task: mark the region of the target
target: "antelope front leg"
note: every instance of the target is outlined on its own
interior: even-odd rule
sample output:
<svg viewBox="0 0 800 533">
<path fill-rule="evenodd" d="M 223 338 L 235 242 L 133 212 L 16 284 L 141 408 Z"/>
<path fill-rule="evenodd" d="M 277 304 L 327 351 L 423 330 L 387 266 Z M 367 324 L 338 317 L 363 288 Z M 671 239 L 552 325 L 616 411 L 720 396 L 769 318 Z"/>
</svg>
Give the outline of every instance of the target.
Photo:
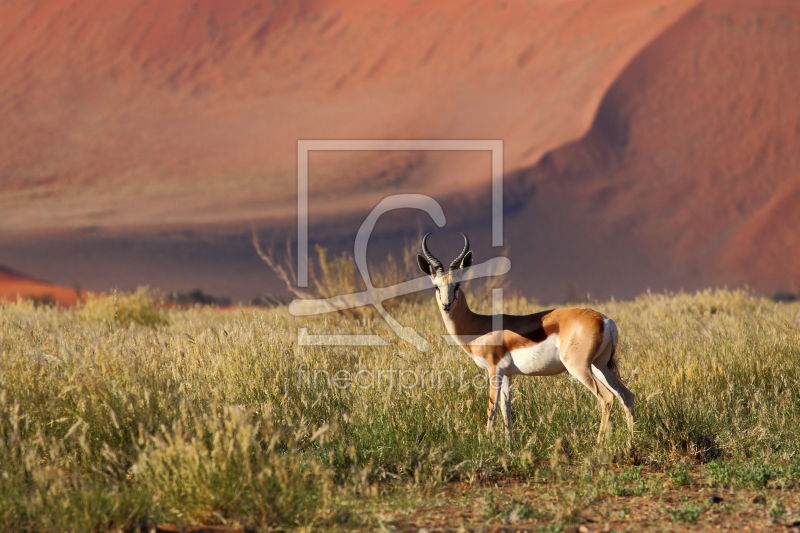
<svg viewBox="0 0 800 533">
<path fill-rule="evenodd" d="M 490 366 L 488 370 L 489 400 L 487 411 L 487 434 L 491 434 L 493 422 L 495 417 L 500 396 L 504 375 L 504 371 L 494 366 Z"/>
</svg>

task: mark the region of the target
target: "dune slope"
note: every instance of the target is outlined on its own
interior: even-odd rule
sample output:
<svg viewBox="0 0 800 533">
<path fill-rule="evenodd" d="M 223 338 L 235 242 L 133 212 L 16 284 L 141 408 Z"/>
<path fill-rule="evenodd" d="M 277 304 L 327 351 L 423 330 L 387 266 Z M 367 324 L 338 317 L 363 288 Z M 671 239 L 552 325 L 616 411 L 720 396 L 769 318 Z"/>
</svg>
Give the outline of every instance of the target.
<svg viewBox="0 0 800 533">
<path fill-rule="evenodd" d="M 570 0 L 539 2 L 454 1 L 411 4 L 352 0 L 284 2 L 171 0 L 162 2 L 79 0 L 67 3 L 50 0 L 39 2 L 6 1 L 0 7 L 0 138 L 7 140 L 0 147 L 0 233 L 27 233 L 79 228 L 132 228 L 224 223 L 256 219 L 291 222 L 295 209 L 297 139 L 453 138 L 504 139 L 506 168 L 513 169 L 535 164 L 543 153 L 584 135 L 606 89 L 637 52 L 696 3 L 692 0 L 614 0 L 598 3 Z M 316 155 L 312 162 L 312 210 L 318 216 L 337 215 L 372 206 L 386 194 L 410 189 L 435 194 L 471 190 L 488 179 L 489 171 L 466 154 L 365 154 Z"/>
<path fill-rule="evenodd" d="M 639 1 L 446 2 L 430 5 L 348 0 L 266 4 L 248 0 L 159 2 L 79 0 L 69 2 L 4 2 L 0 8 L 0 131 L 0 261 L 40 277 L 100 289 L 148 282 L 169 291 L 201 286 L 237 297 L 251 297 L 265 276 L 244 231 L 233 229 L 231 238 L 216 236 L 216 227 L 247 227 L 250 220 L 291 230 L 295 214 L 297 138 L 497 138 L 504 139 L 507 221 L 514 285 L 543 299 L 563 298 L 568 286 L 600 296 L 630 296 L 643 290 L 748 284 L 765 293 L 800 285 L 800 101 L 795 94 L 800 81 L 800 7 L 790 0 Z M 328 153 L 311 154 L 311 222 L 324 226 L 327 246 L 351 247 L 353 220 L 389 193 L 418 192 L 458 200 L 446 205 L 450 229 L 468 228 L 478 249 L 489 242 L 485 206 L 489 171 L 486 154 Z M 104 287 L 82 277 L 87 265 L 101 265 Z M 398 224 L 384 232 L 380 246 L 391 248 Z"/>
<path fill-rule="evenodd" d="M 688 287 L 747 283 L 763 291 L 793 288 L 800 282 L 800 241 L 800 102 L 796 92 L 800 79 L 795 59 L 800 56 L 800 9 L 795 2 L 706 2 L 663 34 L 637 56 L 608 90 L 587 136 L 548 154 L 538 166 L 524 173 L 523 181 L 553 202 L 566 199 L 562 218 L 592 229 L 594 238 L 619 240 L 634 248 L 665 276 Z"/>
</svg>

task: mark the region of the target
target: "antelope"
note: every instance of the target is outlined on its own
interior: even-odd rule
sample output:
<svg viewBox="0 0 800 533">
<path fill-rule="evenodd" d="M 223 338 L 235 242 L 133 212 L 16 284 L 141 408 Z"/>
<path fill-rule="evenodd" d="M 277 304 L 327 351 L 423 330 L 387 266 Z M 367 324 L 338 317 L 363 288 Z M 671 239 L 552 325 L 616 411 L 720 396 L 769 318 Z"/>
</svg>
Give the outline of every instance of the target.
<svg viewBox="0 0 800 533">
<path fill-rule="evenodd" d="M 511 438 L 511 385 L 513 376 L 551 376 L 567 372 L 579 381 L 598 399 L 601 411 L 601 419 L 597 442 L 601 443 L 605 436 L 615 395 L 623 405 L 632 440 L 634 423 L 633 417 L 634 395 L 624 386 L 619 377 L 614 358 L 618 337 L 615 321 L 589 308 L 562 308 L 521 316 L 501 314 L 502 330 L 494 327 L 496 317 L 472 312 L 460 287 L 465 268 L 471 267 L 473 259 L 468 238 L 462 233 L 465 243 L 462 251 L 446 271 L 441 262 L 432 255 L 427 246 L 428 233 L 422 239 L 422 255 L 417 256 L 420 269 L 430 277 L 436 289 L 436 300 L 448 333 L 479 367 L 488 371 L 489 392 L 487 432 L 491 432 L 499 401 L 507 438 Z"/>
</svg>

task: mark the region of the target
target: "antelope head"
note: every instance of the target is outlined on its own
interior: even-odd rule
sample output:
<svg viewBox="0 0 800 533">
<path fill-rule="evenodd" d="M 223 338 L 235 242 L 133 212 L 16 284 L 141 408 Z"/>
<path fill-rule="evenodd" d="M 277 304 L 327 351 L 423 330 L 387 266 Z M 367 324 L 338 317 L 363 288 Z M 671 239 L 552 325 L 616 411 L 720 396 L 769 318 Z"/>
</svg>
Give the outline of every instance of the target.
<svg viewBox="0 0 800 533">
<path fill-rule="evenodd" d="M 422 238 L 422 250 L 424 255 L 417 255 L 419 267 L 426 274 L 430 276 L 436 288 L 436 300 L 442 312 L 448 312 L 456 305 L 458 301 L 464 298 L 464 294 L 460 289 L 463 271 L 461 269 L 466 268 L 472 265 L 472 253 L 469 249 L 469 242 L 467 237 L 463 234 L 465 242 L 464 248 L 457 258 L 451 263 L 449 268 L 446 272 L 441 262 L 432 255 L 428 249 L 426 242 L 430 232 Z"/>
</svg>

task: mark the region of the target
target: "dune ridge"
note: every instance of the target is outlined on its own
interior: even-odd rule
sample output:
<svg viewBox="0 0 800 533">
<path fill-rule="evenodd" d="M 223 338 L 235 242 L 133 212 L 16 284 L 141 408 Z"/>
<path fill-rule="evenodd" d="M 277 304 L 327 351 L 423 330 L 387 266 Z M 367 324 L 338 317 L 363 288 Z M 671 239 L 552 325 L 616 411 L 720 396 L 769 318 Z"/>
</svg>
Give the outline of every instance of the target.
<svg viewBox="0 0 800 533">
<path fill-rule="evenodd" d="M 643 50 L 613 84 L 605 96 L 591 129 L 583 139 L 551 152 L 525 176 L 529 183 L 538 183 L 540 194 L 572 198 L 571 216 L 604 229 L 604 236 L 621 239 L 640 250 L 648 260 L 674 277 L 688 280 L 687 285 L 720 284 L 748 284 L 766 291 L 794 287 L 800 282 L 800 248 L 796 247 L 800 207 L 800 104 L 793 89 L 800 81 L 800 74 L 791 61 L 800 54 L 800 7 L 790 2 L 710 2 L 703 3 Z"/>
<path fill-rule="evenodd" d="M 514 286 L 545 299 L 561 298 L 568 283 L 601 296 L 629 296 L 645 290 L 751 285 L 762 293 L 797 287 L 800 150 L 800 106 L 797 101 L 800 13 L 791 0 L 635 2 L 627 0 L 599 3 L 553 1 L 532 3 L 444 2 L 431 9 L 388 2 L 299 2 L 271 8 L 240 0 L 220 6 L 213 2 L 104 3 L 81 0 L 70 5 L 5 3 L 0 8 L 4 49 L 20 52 L 0 55 L 0 71 L 9 81 L 0 87 L 0 134 L 11 142 L 0 149 L 0 262 L 5 238 L 16 268 L 53 279 L 66 270 L 43 265 L 37 245 L 67 235 L 87 251 L 95 237 L 127 235 L 137 243 L 137 259 L 165 290 L 184 290 L 186 271 L 198 272 L 193 284 L 236 297 L 250 297 L 259 268 L 241 229 L 251 222 L 290 229 L 294 222 L 296 139 L 304 138 L 504 138 L 508 224 Z M 489 160 L 479 154 L 312 153 L 312 223 L 356 217 L 389 193 L 411 191 L 456 199 L 452 223 L 471 222 L 476 245 L 486 238 L 478 205 L 484 202 Z M 191 255 L 181 228 L 221 228 L 231 226 L 225 258 L 208 257 L 214 244 L 199 236 Z M 130 252 L 104 252 L 96 246 L 107 279 L 135 279 Z M 182 257 L 162 258 L 171 231 L 181 243 Z M 218 290 L 213 272 L 241 272 Z M 335 249 L 342 237 L 328 224 L 326 237 Z"/>
</svg>

